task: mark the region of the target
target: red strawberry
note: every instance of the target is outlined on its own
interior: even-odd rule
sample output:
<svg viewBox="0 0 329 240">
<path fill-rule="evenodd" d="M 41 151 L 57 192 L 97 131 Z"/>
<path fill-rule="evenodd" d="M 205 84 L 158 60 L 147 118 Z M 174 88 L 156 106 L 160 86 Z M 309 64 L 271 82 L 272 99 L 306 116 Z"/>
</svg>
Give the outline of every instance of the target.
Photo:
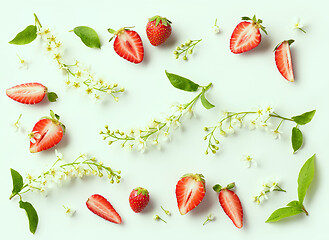
<svg viewBox="0 0 329 240">
<path fill-rule="evenodd" d="M 186 214 L 200 204 L 203 199 L 205 195 L 206 190 L 205 186 L 205 182 L 204 178 L 202 174 L 185 174 L 178 182 L 176 186 L 176 195 L 178 207 L 181 214 L 182 215 Z"/>
<path fill-rule="evenodd" d="M 146 189 L 139 187 L 131 191 L 129 198 L 129 203 L 132 210 L 137 213 L 141 212 L 148 204 L 149 200 L 149 193 Z"/>
<path fill-rule="evenodd" d="M 6 90 L 6 92 L 7 96 L 16 101 L 25 104 L 35 104 L 41 102 L 47 93 L 49 101 L 53 102 L 57 100 L 57 96 L 56 94 L 52 92 L 48 92 L 47 88 L 41 84 L 39 83 L 24 83 L 26 84 L 21 84 L 10 88 Z"/>
<path fill-rule="evenodd" d="M 157 15 L 149 19 L 149 20 L 146 26 L 146 30 L 147 36 L 150 42 L 153 46 L 157 46 L 163 43 L 168 39 L 172 32 L 171 21 L 165 18 L 163 18 Z"/>
<path fill-rule="evenodd" d="M 65 129 L 65 127 L 59 120 L 60 117 L 51 110 L 50 109 L 50 113 L 51 117 L 45 117 L 38 121 L 35 125 L 32 131 L 29 135 L 30 139 L 30 152 L 33 153 L 39 152 L 53 147 L 60 142 L 63 136 Z"/>
<path fill-rule="evenodd" d="M 251 22 L 244 21 L 239 23 L 234 30 L 231 37 L 230 42 L 230 48 L 231 52 L 236 54 L 245 52 L 250 50 L 258 46 L 261 41 L 261 35 L 259 29 L 260 28 L 261 29 L 267 34 L 265 27 L 261 26 L 262 20 L 260 19 L 257 20 L 255 14 L 252 19 L 248 17 L 242 17 L 242 20 L 250 20 Z"/>
<path fill-rule="evenodd" d="M 287 40 L 277 45 L 278 46 L 274 49 L 275 53 L 275 59 L 276 65 L 279 71 L 284 78 L 289 81 L 292 82 L 294 81 L 294 76 L 292 62 L 291 58 L 290 45 L 295 41 L 293 40 Z"/>
<path fill-rule="evenodd" d="M 237 228 L 242 228 L 243 226 L 243 211 L 240 200 L 239 199 L 237 195 L 232 191 L 230 189 L 234 188 L 235 184 L 231 183 L 232 184 L 228 184 L 226 188 L 222 188 L 219 184 L 217 184 L 213 187 L 214 191 L 219 192 L 219 201 L 224 211 L 232 221 Z"/>
<path fill-rule="evenodd" d="M 112 206 L 109 201 L 108 201 L 102 196 L 98 194 L 95 194 L 88 198 L 88 199 L 86 203 L 87 206 L 90 211 L 106 220 L 107 220 L 114 223 L 119 224 L 122 222 L 120 215 L 118 214 Z"/>
<path fill-rule="evenodd" d="M 115 40 L 113 46 L 116 53 L 123 58 L 129 61 L 134 63 L 138 63 L 142 62 L 144 55 L 144 50 L 141 38 L 140 37 L 137 32 L 133 31 L 128 28 L 121 28 L 117 31 L 116 31 L 112 29 L 108 29 L 109 32 L 115 35 L 108 41 L 111 41 L 115 36 Z"/>
</svg>

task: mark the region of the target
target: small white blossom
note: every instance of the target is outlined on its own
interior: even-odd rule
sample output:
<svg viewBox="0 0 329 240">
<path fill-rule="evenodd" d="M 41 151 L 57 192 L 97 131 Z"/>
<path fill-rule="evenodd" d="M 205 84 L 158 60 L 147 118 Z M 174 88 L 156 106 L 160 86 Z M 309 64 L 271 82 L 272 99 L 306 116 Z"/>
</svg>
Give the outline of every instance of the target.
<svg viewBox="0 0 329 240">
<path fill-rule="evenodd" d="M 272 130 L 271 131 L 271 132 L 273 136 L 275 139 L 279 139 L 282 132 L 281 133 L 278 129 L 274 129 Z"/>
<path fill-rule="evenodd" d="M 135 142 L 134 145 L 136 146 L 137 150 L 141 152 L 141 153 L 145 152 L 146 148 L 146 144 L 145 140 L 140 137 L 136 137 L 138 138 L 135 138 Z"/>
<path fill-rule="evenodd" d="M 34 142 L 35 144 L 37 140 L 41 138 L 41 134 L 36 131 L 32 131 L 34 132 L 31 132 L 28 136 L 30 140 L 30 142 L 34 144 Z"/>
<path fill-rule="evenodd" d="M 257 128 L 256 127 L 258 126 L 258 124 L 257 120 L 251 120 L 248 125 L 249 130 L 253 130 Z"/>
<path fill-rule="evenodd" d="M 214 26 L 212 27 L 212 31 L 216 34 L 218 34 L 220 31 L 220 29 L 218 25 L 217 24 L 217 18 L 216 18 Z"/>
<path fill-rule="evenodd" d="M 241 118 L 234 117 L 231 121 L 231 125 L 234 127 L 241 128 L 242 124 L 242 122 Z"/>
<path fill-rule="evenodd" d="M 252 166 L 256 166 L 255 167 L 257 166 L 257 162 L 254 159 L 253 155 L 243 155 L 242 159 L 241 159 L 245 164 L 246 167 L 249 168 Z"/>
<path fill-rule="evenodd" d="M 304 27 L 304 23 L 301 21 L 299 17 L 295 17 L 293 18 L 292 29 L 295 30 L 299 30 L 305 33 L 307 32 L 302 28 Z"/>
<path fill-rule="evenodd" d="M 75 209 L 64 206 L 63 206 L 65 210 L 65 214 L 70 217 L 71 217 L 75 214 L 76 210 Z"/>
<path fill-rule="evenodd" d="M 55 153 L 56 157 L 58 160 L 62 160 L 63 158 L 63 154 L 57 151 L 59 150 L 55 149 Z"/>
<path fill-rule="evenodd" d="M 226 131 L 227 134 L 231 135 L 235 133 L 235 130 L 231 124 Z"/>
</svg>

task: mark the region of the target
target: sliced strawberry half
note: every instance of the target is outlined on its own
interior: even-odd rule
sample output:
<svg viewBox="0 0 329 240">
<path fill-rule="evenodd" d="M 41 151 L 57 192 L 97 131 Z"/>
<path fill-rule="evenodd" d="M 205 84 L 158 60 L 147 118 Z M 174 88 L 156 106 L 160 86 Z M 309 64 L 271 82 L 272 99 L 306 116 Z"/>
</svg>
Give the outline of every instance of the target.
<svg viewBox="0 0 329 240">
<path fill-rule="evenodd" d="M 111 41 L 115 36 L 115 40 L 113 46 L 116 53 L 123 58 L 129 61 L 137 64 L 138 63 L 142 62 L 144 55 L 144 50 L 141 38 L 137 32 L 133 31 L 128 28 L 122 28 L 117 31 L 116 31 L 112 29 L 108 29 L 108 31 L 115 35 L 109 40 Z"/>
<path fill-rule="evenodd" d="M 30 140 L 30 153 L 34 153 L 46 150 L 53 147 L 59 143 L 64 135 L 65 127 L 59 120 L 60 117 L 51 110 L 50 109 L 51 115 L 51 117 L 45 117 L 38 121 L 33 128 L 32 132 L 29 134 Z"/>
<path fill-rule="evenodd" d="M 102 196 L 98 194 L 95 194 L 88 198 L 88 199 L 86 203 L 88 209 L 91 211 L 95 214 L 106 220 L 117 224 L 121 224 L 122 221 L 120 216 L 113 207 L 107 199 L 106 199 Z"/>
<path fill-rule="evenodd" d="M 206 190 L 205 186 L 205 182 L 204 178 L 202 174 L 186 174 L 179 180 L 176 186 L 176 195 L 178 207 L 181 214 L 182 215 L 186 214 L 200 204 L 203 199 L 205 195 Z"/>
<path fill-rule="evenodd" d="M 52 102 L 56 101 L 58 97 L 57 97 L 56 93 L 52 92 L 48 92 L 48 88 L 43 85 L 39 83 L 27 83 L 23 84 L 17 85 L 6 90 L 6 92 L 7 96 L 16 101 L 25 104 L 35 104 L 41 102 L 47 93 L 48 99 L 48 100 Z"/>
<path fill-rule="evenodd" d="M 252 22 L 250 22 L 244 21 L 239 23 L 234 30 L 231 36 L 230 43 L 230 48 L 231 52 L 237 54 L 245 52 L 250 50 L 256 47 L 260 44 L 261 40 L 261 35 L 259 29 L 261 29 L 267 34 L 265 27 L 261 26 L 262 20 L 260 19 L 257 20 L 255 14 L 252 19 L 248 17 L 242 17 L 242 20 L 247 20 Z"/>
<path fill-rule="evenodd" d="M 276 65 L 279 71 L 284 78 L 289 81 L 292 82 L 294 81 L 294 76 L 292 62 L 291 56 L 290 45 L 295 41 L 291 39 L 292 40 L 288 40 L 284 41 L 277 45 L 275 49 L 274 48 L 275 54 L 275 59 Z"/>
<path fill-rule="evenodd" d="M 214 191 L 219 192 L 219 201 L 224 211 L 234 224 L 239 229 L 243 227 L 243 211 L 242 206 L 240 200 L 236 194 L 232 191 L 230 189 L 234 188 L 235 184 L 231 183 L 232 184 L 228 184 L 226 188 L 222 188 L 219 184 L 217 184 L 213 187 Z"/>
</svg>

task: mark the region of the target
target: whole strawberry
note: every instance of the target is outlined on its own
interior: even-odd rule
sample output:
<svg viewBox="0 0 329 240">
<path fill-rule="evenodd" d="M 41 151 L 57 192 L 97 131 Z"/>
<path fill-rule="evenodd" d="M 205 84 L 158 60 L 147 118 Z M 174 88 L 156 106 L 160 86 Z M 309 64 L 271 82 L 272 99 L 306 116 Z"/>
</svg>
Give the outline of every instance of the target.
<svg viewBox="0 0 329 240">
<path fill-rule="evenodd" d="M 149 19 L 148 24 L 147 22 L 146 30 L 147 36 L 150 42 L 153 46 L 157 46 L 162 44 L 168 39 L 172 32 L 171 21 L 165 18 L 163 18 L 157 15 Z"/>
<path fill-rule="evenodd" d="M 133 189 L 129 197 L 129 203 L 132 210 L 137 213 L 141 212 L 148 204 L 149 200 L 149 193 L 146 189 L 139 187 L 134 189 Z"/>
</svg>

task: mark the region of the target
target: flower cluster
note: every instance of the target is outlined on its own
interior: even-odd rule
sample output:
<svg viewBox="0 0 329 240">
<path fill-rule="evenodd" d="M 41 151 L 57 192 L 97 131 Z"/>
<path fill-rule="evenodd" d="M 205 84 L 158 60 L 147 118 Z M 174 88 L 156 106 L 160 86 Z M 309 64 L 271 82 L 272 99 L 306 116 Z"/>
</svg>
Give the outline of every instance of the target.
<svg viewBox="0 0 329 240">
<path fill-rule="evenodd" d="M 65 60 L 63 55 L 64 51 L 63 47 L 62 42 L 58 40 L 56 36 L 47 28 L 43 28 L 40 23 L 36 17 L 36 23 L 38 27 L 37 35 L 45 42 L 44 49 L 47 54 L 53 59 L 61 70 L 67 75 L 66 86 L 77 89 L 81 89 L 89 96 L 94 100 L 97 101 L 101 98 L 101 95 L 107 94 L 112 96 L 115 101 L 119 101 L 118 94 L 124 92 L 124 88 L 119 88 L 117 83 L 111 84 L 106 83 L 103 78 L 98 77 L 87 67 L 81 64 L 76 60 L 74 64 L 69 64 L 65 63 Z"/>
<path fill-rule="evenodd" d="M 149 124 L 145 128 L 139 129 L 132 129 L 125 132 L 118 130 L 110 130 L 107 124 L 105 127 L 106 132 L 100 130 L 100 134 L 103 135 L 103 140 L 108 140 L 108 144 L 110 145 L 118 141 L 122 142 L 121 147 L 130 150 L 135 149 L 143 153 L 148 147 L 152 146 L 156 147 L 160 150 L 160 144 L 159 146 L 161 140 L 170 140 L 171 136 L 171 131 L 176 129 L 180 127 L 182 119 L 185 116 L 191 117 L 194 116 L 193 108 L 194 104 L 197 99 L 196 98 L 187 104 L 182 104 L 174 105 L 173 108 L 174 110 L 172 114 L 167 116 L 162 120 L 151 120 Z"/>
<path fill-rule="evenodd" d="M 202 41 L 202 39 L 198 40 L 189 40 L 184 44 L 180 44 L 182 45 L 178 46 L 174 52 L 175 58 L 178 59 L 180 55 L 184 55 L 183 58 L 183 60 L 187 60 L 187 54 L 192 54 L 195 47 L 198 43 Z"/>
<path fill-rule="evenodd" d="M 209 133 L 204 137 L 204 140 L 208 140 L 208 145 L 205 154 L 208 154 L 209 152 L 216 153 L 219 149 L 219 145 L 220 143 L 218 139 L 215 135 L 217 132 L 224 137 L 228 135 L 235 134 L 236 130 L 242 127 L 246 127 L 250 130 L 259 129 L 267 131 L 271 133 L 274 138 L 279 138 L 281 133 L 279 130 L 280 127 L 284 121 L 290 121 L 295 122 L 290 118 L 283 117 L 274 112 L 274 110 L 270 105 L 264 108 L 260 107 L 254 111 L 238 112 L 229 112 L 225 111 L 221 113 L 220 119 L 216 125 L 209 127 L 205 127 L 204 130 Z M 281 119 L 281 120 L 275 128 L 273 125 L 269 120 L 274 118 Z"/>
<path fill-rule="evenodd" d="M 259 205 L 263 201 L 268 199 L 268 195 L 267 194 L 274 191 L 286 192 L 286 191 L 282 189 L 279 185 L 277 180 L 273 180 L 275 181 L 270 181 L 267 183 L 262 184 L 262 188 L 259 195 L 255 196 L 252 197 L 252 201 Z"/>
<path fill-rule="evenodd" d="M 61 186 L 65 182 L 67 182 L 74 178 L 82 178 L 86 176 L 94 176 L 103 177 L 105 174 L 109 178 L 111 183 L 115 182 L 119 183 L 121 178 L 121 171 L 115 171 L 110 168 L 111 167 L 105 166 L 102 162 L 98 162 L 94 157 L 88 157 L 87 154 L 80 154 L 73 162 L 67 163 L 63 161 L 63 155 L 55 150 L 57 160 L 50 168 L 42 172 L 42 174 L 38 176 L 28 173 L 26 176 L 26 183 L 23 188 L 25 190 L 23 193 L 30 191 L 36 191 L 40 193 L 45 196 L 48 192 L 53 186 Z"/>
</svg>

